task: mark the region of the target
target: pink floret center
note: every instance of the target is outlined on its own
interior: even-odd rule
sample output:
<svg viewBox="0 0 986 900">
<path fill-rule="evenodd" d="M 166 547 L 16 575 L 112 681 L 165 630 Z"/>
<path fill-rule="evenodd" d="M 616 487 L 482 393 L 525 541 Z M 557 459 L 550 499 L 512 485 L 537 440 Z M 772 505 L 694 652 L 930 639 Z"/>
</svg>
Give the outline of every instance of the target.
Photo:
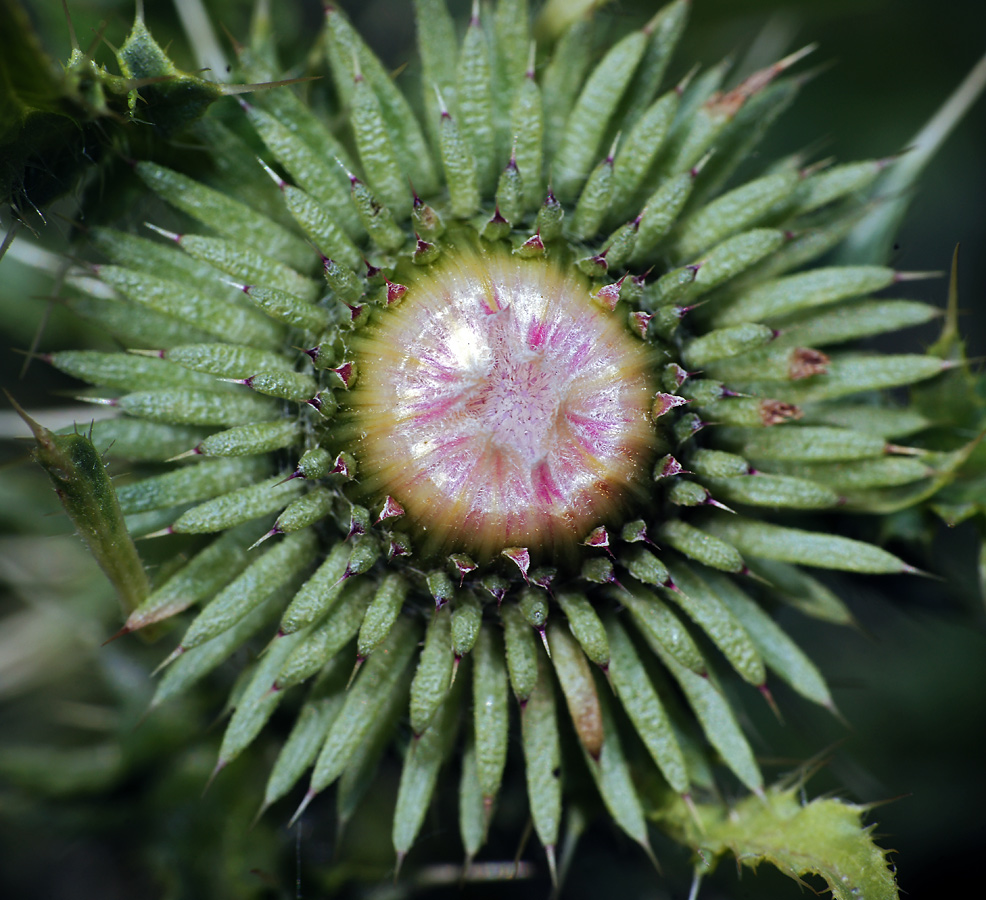
<svg viewBox="0 0 986 900">
<path fill-rule="evenodd" d="M 445 268 L 410 289 L 401 307 L 387 312 L 369 332 L 361 350 L 361 379 L 352 403 L 362 435 L 361 463 L 375 488 L 399 499 L 407 512 L 443 548 L 455 545 L 489 555 L 506 546 L 544 547 L 568 538 L 580 538 L 594 528 L 639 476 L 654 438 L 646 414 L 652 397 L 647 352 L 615 316 L 593 304 L 587 284 L 542 263 L 495 256 Z"/>
</svg>

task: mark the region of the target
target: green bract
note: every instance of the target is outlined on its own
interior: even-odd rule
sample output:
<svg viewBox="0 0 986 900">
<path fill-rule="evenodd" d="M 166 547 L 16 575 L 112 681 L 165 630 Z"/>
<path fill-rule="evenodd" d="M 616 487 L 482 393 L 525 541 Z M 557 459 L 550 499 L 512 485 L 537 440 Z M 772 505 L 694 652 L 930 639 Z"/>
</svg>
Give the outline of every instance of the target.
<svg viewBox="0 0 986 900">
<path fill-rule="evenodd" d="M 728 669 L 762 692 L 775 675 L 813 703 L 835 710 L 821 672 L 768 616 L 783 602 L 825 621 L 848 621 L 846 608 L 803 566 L 863 573 L 914 573 L 913 566 L 880 547 L 827 531 L 802 511 L 883 512 L 919 502 L 944 487 L 971 453 L 921 442 L 935 410 L 899 408 L 881 391 L 949 378 L 961 360 L 952 352 L 888 355 L 860 350 L 853 341 L 927 322 L 937 311 L 915 301 L 870 296 L 898 286 L 908 275 L 877 265 L 811 267 L 866 210 L 862 193 L 888 164 L 872 160 L 818 169 L 789 158 L 738 184 L 731 176 L 799 89 L 798 53 L 723 90 L 722 67 L 669 86 L 664 78 L 691 4 L 675 0 L 607 48 L 597 46 L 592 11 L 565 16 L 553 2 L 533 33 L 527 0 L 477 7 L 460 39 L 442 0 L 416 0 L 422 83 L 407 91 L 331 4 L 313 50 L 319 74 L 331 79 L 332 115 L 307 106 L 292 86 L 219 101 L 219 87 L 175 71 L 139 21 L 120 55 L 124 78 L 104 82 L 137 111 L 149 92 L 132 81 L 153 76 L 160 125 L 176 130 L 217 100 L 216 109 L 192 127 L 202 151 L 243 180 L 235 196 L 156 160 L 137 161 L 134 174 L 155 197 L 153 231 L 90 230 L 96 266 L 67 274 L 68 305 L 130 351 L 53 353 L 47 362 L 93 386 L 85 396 L 120 413 L 86 436 L 55 436 L 36 425 L 40 459 L 62 491 L 66 507 L 125 600 L 125 634 L 188 612 L 154 697 L 155 707 L 189 688 L 257 635 L 269 645 L 238 682 L 218 764 L 228 765 L 255 739 L 280 703 L 299 712 L 257 803 L 266 809 L 291 793 L 302 809 L 334 784 L 341 821 L 349 820 L 387 743 L 411 721 L 391 834 L 398 862 L 412 848 L 435 790 L 458 791 L 464 855 L 481 853 L 504 781 L 524 768 L 532 823 L 553 874 L 569 786 L 587 771 L 610 818 L 649 854 L 651 823 L 700 853 L 702 872 L 726 849 L 748 864 L 768 858 L 790 874 L 821 873 L 837 896 L 897 896 L 892 874 L 851 806 L 831 800 L 799 805 L 790 792 L 767 787 L 727 688 Z M 541 545 L 433 542 L 426 516 L 405 514 L 402 489 L 375 470 L 355 422 L 367 374 L 359 349 L 366 327 L 413 305 L 416 289 L 467 256 L 510 260 L 522 280 L 561 270 L 584 292 L 577 300 L 642 347 L 651 385 L 647 446 L 628 449 L 644 477 L 573 539 Z M 237 76 L 255 83 L 282 77 L 268 23 L 261 17 L 239 54 Z M 148 580 L 122 527 L 187 556 Z M 728 816 L 708 775 L 710 770 L 755 794 Z M 102 452 L 136 474 L 113 489 L 97 459 Z M 441 769 L 457 746 L 465 752 L 458 789 Z M 190 92 L 184 107 L 169 97 L 181 85 Z"/>
</svg>

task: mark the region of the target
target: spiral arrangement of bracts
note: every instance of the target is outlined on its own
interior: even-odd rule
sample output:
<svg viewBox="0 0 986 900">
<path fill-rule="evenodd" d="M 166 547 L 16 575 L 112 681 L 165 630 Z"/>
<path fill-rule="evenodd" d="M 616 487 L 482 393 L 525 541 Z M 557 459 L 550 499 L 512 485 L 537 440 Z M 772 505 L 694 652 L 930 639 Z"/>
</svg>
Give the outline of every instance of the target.
<svg viewBox="0 0 986 900">
<path fill-rule="evenodd" d="M 213 187 L 152 161 L 135 162 L 137 176 L 188 223 L 145 236 L 97 227 L 87 237 L 106 261 L 70 275 L 68 304 L 131 352 L 55 352 L 49 362 L 100 389 L 90 399 L 115 407 L 121 415 L 95 424 L 95 445 L 152 473 L 116 488 L 131 534 L 185 543 L 191 558 L 162 578 L 122 629 L 132 632 L 201 605 L 163 669 L 155 705 L 185 691 L 257 634 L 271 641 L 238 681 L 216 770 L 234 761 L 296 685 L 308 692 L 266 787 L 264 809 L 289 793 L 314 766 L 300 810 L 334 782 L 341 821 L 355 810 L 386 747 L 409 714 L 411 726 L 392 838 L 400 859 L 416 838 L 443 763 L 461 742 L 460 829 L 467 857 L 482 847 L 501 786 L 513 720 L 519 719 L 532 824 L 552 863 L 564 804 L 563 741 L 573 728 L 604 805 L 624 832 L 648 849 L 647 825 L 630 767 L 653 766 L 684 803 L 714 786 L 710 761 L 719 760 L 753 793 L 764 790 L 762 774 L 715 674 L 723 661 L 765 695 L 768 669 L 810 700 L 835 710 L 822 676 L 764 610 L 782 601 L 828 621 L 849 621 L 842 602 L 800 565 L 880 574 L 914 571 L 878 546 L 777 521 L 786 510 L 884 511 L 900 487 L 942 477 L 949 459 L 901 445 L 928 422 L 882 397 L 880 391 L 935 377 L 946 366 L 938 357 L 847 351 L 856 340 L 926 322 L 938 311 L 918 301 L 869 297 L 910 277 L 880 265 L 803 268 L 839 243 L 864 210 L 857 197 L 891 160 L 813 166 L 792 155 L 736 188 L 723 189 L 800 87 L 797 53 L 725 90 L 723 65 L 661 88 L 690 3 L 676 0 L 600 54 L 592 16 L 575 19 L 551 48 L 533 43 L 526 0 L 501 0 L 493 11 L 476 8 L 460 42 L 443 0 L 415 0 L 421 63 L 420 114 L 340 10 L 328 6 L 316 49 L 332 77 L 341 114 L 333 126 L 288 87 L 250 95 L 237 122 L 207 116 L 192 130 L 214 162 Z M 361 488 L 360 442 L 351 438 L 363 366 L 354 350 L 365 327 L 414 302 L 415 290 L 466 246 L 526 266 L 570 271 L 587 285 L 579 301 L 613 318 L 648 353 L 652 385 L 644 494 L 586 529 L 560 557 L 522 545 L 429 551 L 418 520 L 407 521 L 398 487 Z M 254 82 L 281 76 L 263 21 L 239 51 L 240 76 Z M 261 162 L 244 137 L 249 127 L 265 148 Z M 140 25 L 121 52 L 151 38 Z"/>
</svg>

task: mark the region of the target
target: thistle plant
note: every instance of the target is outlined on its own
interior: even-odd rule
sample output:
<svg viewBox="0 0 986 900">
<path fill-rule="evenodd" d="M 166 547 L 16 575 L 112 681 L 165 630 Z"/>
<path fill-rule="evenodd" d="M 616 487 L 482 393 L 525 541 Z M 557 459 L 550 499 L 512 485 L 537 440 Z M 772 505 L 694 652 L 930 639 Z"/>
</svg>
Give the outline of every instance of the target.
<svg viewBox="0 0 986 900">
<path fill-rule="evenodd" d="M 837 533 L 842 513 L 885 514 L 928 501 L 965 470 L 976 446 L 937 439 L 979 422 L 979 402 L 936 419 L 928 393 L 969 373 L 954 338 L 923 353 L 874 353 L 857 342 L 934 321 L 937 307 L 897 296 L 918 274 L 875 264 L 819 264 L 879 204 L 869 191 L 896 158 L 819 165 L 796 153 L 740 181 L 734 177 L 808 77 L 800 51 L 731 83 L 725 65 L 667 79 L 691 4 L 676 0 L 606 47 L 597 46 L 598 12 L 548 2 L 533 29 L 526 0 L 474 6 L 463 32 L 440 0 L 415 0 L 421 82 L 406 90 L 333 4 L 311 51 L 329 110 L 306 105 L 295 86 L 268 86 L 286 75 L 264 5 L 236 55 L 237 90 L 177 71 L 138 17 L 112 77 L 79 54 L 92 116 L 119 107 L 209 154 L 214 178 L 187 175 L 182 154 L 134 141 L 127 156 L 148 200 L 141 228 L 88 227 L 66 281 L 65 305 L 118 341 L 121 350 L 42 353 L 44 361 L 92 386 L 82 397 L 117 414 L 59 435 L 32 421 L 37 450 L 78 530 L 120 593 L 126 619 L 117 637 L 147 630 L 166 642 L 152 710 L 185 694 L 245 646 L 257 648 L 235 686 L 214 776 L 237 761 L 282 704 L 298 711 L 257 802 L 262 816 L 300 815 L 332 787 L 340 821 L 348 821 L 366 794 L 381 756 L 397 741 L 404 753 L 391 838 L 398 868 L 414 844 L 435 793 L 456 793 L 464 857 L 482 854 L 512 754 L 524 779 L 531 821 L 553 879 L 573 784 L 590 779 L 602 809 L 648 855 L 653 826 L 695 851 L 697 879 L 727 850 L 747 865 L 767 859 L 792 876 L 822 875 L 835 897 L 896 897 L 893 871 L 861 820 L 865 809 L 836 799 L 800 800 L 801 776 L 768 786 L 731 696 L 752 687 L 772 705 L 771 680 L 838 714 L 821 671 L 770 617 L 781 604 L 826 621 L 849 622 L 848 610 L 812 568 L 872 575 L 917 573 L 915 566 L 877 545 Z M 121 462 L 129 478 L 111 481 L 101 459 Z M 137 546 L 171 562 L 148 572 Z M 916 404 L 888 392 L 922 384 Z"/>
</svg>

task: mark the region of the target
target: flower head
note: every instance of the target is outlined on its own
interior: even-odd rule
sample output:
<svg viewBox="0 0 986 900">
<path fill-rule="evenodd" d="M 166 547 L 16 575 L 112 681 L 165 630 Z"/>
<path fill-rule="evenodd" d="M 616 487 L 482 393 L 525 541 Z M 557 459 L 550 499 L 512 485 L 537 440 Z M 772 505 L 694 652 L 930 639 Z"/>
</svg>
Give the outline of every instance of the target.
<svg viewBox="0 0 986 900">
<path fill-rule="evenodd" d="M 726 666 L 767 695 L 768 669 L 813 702 L 835 709 L 820 672 L 771 620 L 763 606 L 826 592 L 802 565 L 878 574 L 914 571 L 885 549 L 789 521 L 787 511 L 884 509 L 892 489 L 941 475 L 944 461 L 901 444 L 927 423 L 879 392 L 934 378 L 948 366 L 935 355 L 859 353 L 855 340 L 929 321 L 937 312 L 921 302 L 870 297 L 909 277 L 884 266 L 811 266 L 846 235 L 865 207 L 859 196 L 888 164 L 881 159 L 817 168 L 791 157 L 738 184 L 732 176 L 799 89 L 798 53 L 727 87 L 721 67 L 669 86 L 663 80 L 690 6 L 677 0 L 598 55 L 592 15 L 582 13 L 542 44 L 533 44 L 526 1 L 475 10 L 460 42 L 443 0 L 416 0 L 423 89 L 412 100 L 335 6 L 327 5 L 317 53 L 332 79 L 339 117 L 323 117 L 288 88 L 271 89 L 192 126 L 232 193 L 149 159 L 135 162 L 136 176 L 179 214 L 147 235 L 93 228 L 89 238 L 106 261 L 73 275 L 70 305 L 136 353 L 52 353 L 51 363 L 95 385 L 120 417 L 96 424 L 94 442 L 115 457 L 163 465 L 116 490 L 132 532 L 174 543 L 190 560 L 163 578 L 128 616 L 129 632 L 201 605 L 168 660 L 154 704 L 186 689 L 258 633 L 272 638 L 238 693 L 218 765 L 228 765 L 256 736 L 292 687 L 311 682 L 295 727 L 270 776 L 263 807 L 284 797 L 313 765 L 304 805 L 336 781 L 347 798 L 367 752 L 409 714 L 411 729 L 392 836 L 399 859 L 413 844 L 443 763 L 456 743 L 464 744 L 461 829 L 467 856 L 478 852 L 495 814 L 514 721 L 518 717 L 532 821 L 552 865 L 565 793 L 561 745 L 572 728 L 588 770 L 610 815 L 639 845 L 650 848 L 643 802 L 631 779 L 642 771 L 665 786 L 658 819 L 696 845 L 689 811 L 711 786 L 706 759 L 714 758 L 749 790 L 765 797 L 762 774 L 715 673 Z M 259 82 L 279 76 L 267 31 L 261 26 L 238 60 L 243 77 Z M 549 4 L 542 20 L 549 34 L 560 5 Z M 873 879 L 893 883 L 880 854 Z"/>
<path fill-rule="evenodd" d="M 606 310 L 591 302 L 588 280 L 545 261 L 520 259 L 495 246 L 436 264 L 412 282 L 399 310 L 387 310 L 355 340 L 355 353 L 360 379 L 349 399 L 356 451 L 369 488 L 396 498 L 427 542 L 487 559 L 512 546 L 544 551 L 545 558 L 555 559 L 616 511 L 613 507 L 634 484 L 642 483 L 655 437 L 649 414 L 655 379 L 646 347 Z"/>
</svg>

